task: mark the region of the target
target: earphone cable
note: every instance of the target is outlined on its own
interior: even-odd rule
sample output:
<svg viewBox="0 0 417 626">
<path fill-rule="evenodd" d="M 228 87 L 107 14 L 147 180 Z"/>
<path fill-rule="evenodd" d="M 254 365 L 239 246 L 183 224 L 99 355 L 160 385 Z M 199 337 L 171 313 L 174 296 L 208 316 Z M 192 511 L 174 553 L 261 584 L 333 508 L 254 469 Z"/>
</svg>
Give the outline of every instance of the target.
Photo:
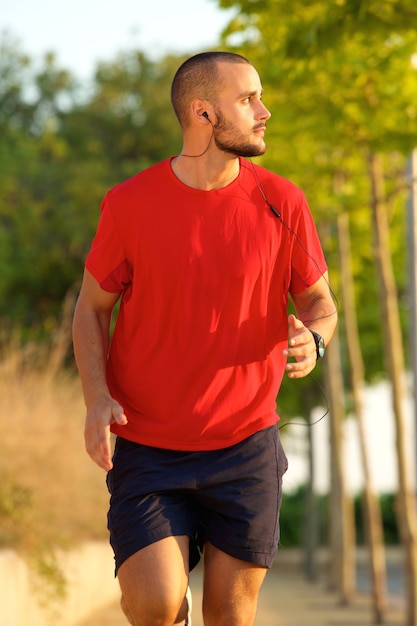
<svg viewBox="0 0 417 626">
<path fill-rule="evenodd" d="M 213 137 L 214 133 L 214 129 L 212 125 L 212 130 L 210 138 L 206 148 L 205 149 L 202 153 L 195 155 L 191 155 L 183 153 L 181 153 L 177 156 L 180 156 L 190 158 L 198 158 L 206 154 L 211 144 Z"/>
<path fill-rule="evenodd" d="M 336 314 L 339 308 L 338 300 L 328 281 L 323 274 L 321 269 L 317 261 L 309 252 L 299 236 L 283 219 L 280 213 L 272 203 L 268 199 L 264 188 L 262 182 L 259 177 L 253 162 L 249 159 L 258 188 L 265 202 L 271 211 L 280 222 L 295 239 L 307 256 L 315 265 L 328 286 L 330 293 L 335 304 L 335 311 L 317 318 L 313 318 L 305 321 L 306 323 L 315 321 L 319 319 L 324 319 Z M 311 423 L 303 422 L 296 422 L 290 421 L 285 423 L 278 427 L 280 430 L 289 425 L 295 425 L 308 427 L 312 427 L 322 421 L 329 414 L 329 403 L 324 389 L 317 379 L 310 373 L 309 376 L 316 384 L 321 392 L 326 404 L 326 409 L 323 415 L 318 419 Z"/>
<path fill-rule="evenodd" d="M 337 297 L 332 288 L 329 282 L 325 277 L 317 261 L 309 252 L 299 236 L 283 219 L 280 212 L 276 208 L 268 199 L 265 190 L 254 165 L 250 158 L 248 159 L 252 167 L 253 174 L 256 180 L 257 186 L 264 200 L 268 207 L 290 234 L 292 234 L 299 245 L 307 256 L 314 264 L 319 271 L 322 277 L 325 281 L 328 287 L 333 300 L 335 304 L 335 311 L 326 315 L 317 318 L 306 320 L 306 322 L 310 322 L 329 317 L 336 314 L 339 309 L 339 305 Z"/>
<path fill-rule="evenodd" d="M 280 430 L 288 426 L 295 426 L 312 427 L 316 425 L 322 421 L 328 415 L 330 410 L 329 403 L 327 396 L 323 387 L 317 379 L 310 373 L 308 376 L 312 379 L 319 389 L 325 401 L 325 410 L 324 414 L 313 422 L 298 422 L 290 421 L 286 422 L 277 428 Z"/>
</svg>

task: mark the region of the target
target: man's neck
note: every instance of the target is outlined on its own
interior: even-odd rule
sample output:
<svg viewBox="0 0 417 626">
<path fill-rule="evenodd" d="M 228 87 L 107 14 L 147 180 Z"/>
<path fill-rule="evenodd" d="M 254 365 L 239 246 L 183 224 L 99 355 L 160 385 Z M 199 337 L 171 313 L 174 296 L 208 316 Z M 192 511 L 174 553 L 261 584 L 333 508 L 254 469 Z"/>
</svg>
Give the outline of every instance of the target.
<svg viewBox="0 0 417 626">
<path fill-rule="evenodd" d="M 211 158 L 199 157 L 198 160 L 180 154 L 171 161 L 172 170 L 179 180 L 189 187 L 206 191 L 218 189 L 225 187 L 235 180 L 239 174 L 240 168 L 240 163 L 239 158 L 231 155 L 227 158 L 222 158 L 215 161 Z"/>
</svg>

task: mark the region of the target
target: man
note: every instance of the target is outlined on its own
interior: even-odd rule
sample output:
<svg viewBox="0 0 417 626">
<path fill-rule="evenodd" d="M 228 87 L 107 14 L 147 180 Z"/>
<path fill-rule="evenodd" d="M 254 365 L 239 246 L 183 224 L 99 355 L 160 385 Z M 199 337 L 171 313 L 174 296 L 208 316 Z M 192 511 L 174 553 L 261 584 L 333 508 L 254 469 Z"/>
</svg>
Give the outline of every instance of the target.
<svg viewBox="0 0 417 626">
<path fill-rule="evenodd" d="M 286 459 L 279 441 L 275 400 L 285 369 L 294 380 L 310 373 L 333 333 L 337 316 L 328 285 L 325 261 L 304 195 L 296 186 L 241 157 L 261 156 L 265 150 L 264 134 L 270 114 L 262 101 L 262 86 L 257 72 L 247 59 L 232 53 L 210 52 L 193 56 L 178 69 L 172 84 L 172 103 L 183 132 L 182 153 L 150 168 L 112 189 L 104 199 L 98 229 L 90 251 L 74 319 L 74 348 L 87 408 L 85 439 L 89 456 L 107 472 L 111 499 L 108 523 L 122 595 L 122 607 L 131 623 L 137 626 L 188 624 L 186 594 L 189 572 L 204 552 L 203 614 L 205 626 L 249 626 L 254 623 L 259 589 L 277 550 L 282 475 L 286 469 Z M 120 307 L 112 340 L 108 339 L 112 312 L 119 298 Z M 287 314 L 288 294 L 293 300 L 297 316 Z M 111 459 L 110 430 L 117 435 L 115 451 Z"/>
</svg>

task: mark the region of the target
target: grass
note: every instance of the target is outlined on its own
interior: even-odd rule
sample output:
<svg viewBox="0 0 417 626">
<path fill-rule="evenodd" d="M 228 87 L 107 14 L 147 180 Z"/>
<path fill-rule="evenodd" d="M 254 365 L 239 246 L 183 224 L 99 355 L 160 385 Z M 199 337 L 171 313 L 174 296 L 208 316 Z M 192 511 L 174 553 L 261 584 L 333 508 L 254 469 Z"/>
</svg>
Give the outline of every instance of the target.
<svg viewBox="0 0 417 626">
<path fill-rule="evenodd" d="M 66 369 L 62 366 L 69 349 L 68 314 L 54 334 L 49 345 L 20 345 L 17 339 L 3 341 L 0 350 L 0 424 L 1 440 L 0 471 L 0 548 L 9 547 L 30 555 L 43 554 L 56 547 L 70 547 L 89 539 L 107 539 L 106 516 L 108 501 L 104 472 L 93 463 L 85 452 L 83 434 L 85 409 L 78 378 L 73 368 Z"/>
<path fill-rule="evenodd" d="M 64 304 L 61 323 L 52 331 L 49 343 L 23 344 L 18 333 L 8 336 L 0 332 L 0 421 L 1 443 L 0 466 L 0 549 L 12 548 L 22 556 L 32 571 L 31 581 L 39 603 L 46 611 L 47 624 L 60 622 L 60 599 L 66 596 L 67 588 L 66 573 L 61 569 L 57 549 L 69 549 L 87 540 L 107 540 L 106 518 L 108 495 L 105 483 L 105 473 L 92 462 L 85 451 L 83 435 L 85 409 L 79 381 L 72 362 L 70 328 L 74 298 L 71 293 Z"/>
</svg>

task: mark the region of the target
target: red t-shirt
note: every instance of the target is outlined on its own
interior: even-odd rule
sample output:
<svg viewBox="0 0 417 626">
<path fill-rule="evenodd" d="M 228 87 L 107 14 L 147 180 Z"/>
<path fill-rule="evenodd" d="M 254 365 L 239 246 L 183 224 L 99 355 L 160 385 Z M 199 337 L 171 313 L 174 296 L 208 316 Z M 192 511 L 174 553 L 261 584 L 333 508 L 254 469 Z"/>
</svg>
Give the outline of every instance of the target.
<svg viewBox="0 0 417 626">
<path fill-rule="evenodd" d="M 218 190 L 205 191 L 189 188 L 176 178 L 168 160 L 151 167 L 109 191 L 103 200 L 101 219 L 85 265 L 105 291 L 122 293 L 120 308 L 110 348 L 107 372 L 110 391 L 123 407 L 128 419 L 127 426 L 112 426 L 113 433 L 146 445 L 179 450 L 209 450 L 230 446 L 277 421 L 276 398 L 283 376 L 286 359 L 281 354 L 288 342 L 287 306 L 289 293 L 299 293 L 316 282 L 327 267 L 304 194 L 292 183 L 241 158 L 239 176 L 230 185 Z M 262 194 L 280 211 L 282 221 L 273 215 Z"/>
</svg>

